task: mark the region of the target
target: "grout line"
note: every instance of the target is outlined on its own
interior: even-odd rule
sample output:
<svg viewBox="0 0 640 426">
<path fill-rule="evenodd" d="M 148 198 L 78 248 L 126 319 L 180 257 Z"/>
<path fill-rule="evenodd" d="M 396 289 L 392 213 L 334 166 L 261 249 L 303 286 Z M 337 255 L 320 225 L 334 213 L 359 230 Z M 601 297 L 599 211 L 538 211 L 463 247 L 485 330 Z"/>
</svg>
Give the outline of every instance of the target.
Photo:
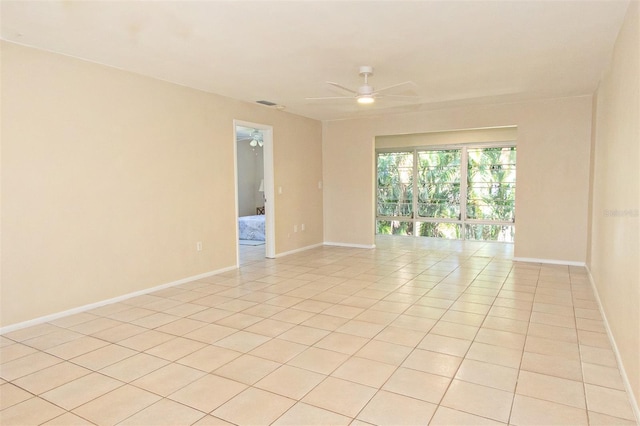
<svg viewBox="0 0 640 426">
<path fill-rule="evenodd" d="M 522 350 L 522 355 L 518 367 L 518 371 L 514 388 L 514 395 L 513 397 L 509 415 L 508 422 L 510 425 L 515 403 L 515 399 L 517 392 L 520 377 L 520 373 L 522 370 L 522 364 L 526 350 L 526 346 L 529 335 L 529 329 L 531 325 L 531 318 L 533 315 L 533 306 L 535 302 L 535 296 L 537 292 L 540 276 L 540 269 L 538 271 L 535 288 L 534 296 L 532 302 L 531 310 L 529 315 L 529 319 L 527 322 L 527 330 L 525 334 L 525 339 Z"/>
<path fill-rule="evenodd" d="M 299 322 L 284 321 L 292 325 L 290 329 L 299 326 L 309 327 L 328 332 L 327 336 L 338 332 L 339 327 L 333 330 L 326 330 L 313 326 L 303 325 L 306 321 L 319 315 L 328 315 L 323 312 L 335 306 L 349 306 L 359 308 L 362 312 L 375 311 L 371 306 L 367 307 L 345 304 L 345 301 L 361 291 L 367 289 L 385 292 L 382 297 L 376 298 L 377 302 L 386 301 L 390 303 L 406 303 L 406 307 L 400 312 L 379 311 L 388 314 L 396 315 L 393 320 L 384 324 L 372 323 L 382 327 L 377 333 L 370 337 L 364 337 L 365 342 L 355 353 L 345 354 L 346 358 L 329 373 L 318 373 L 325 376 L 323 380 L 309 391 L 310 392 L 330 377 L 342 365 L 350 360 L 358 357 L 357 353 L 368 344 L 379 340 L 375 339 L 388 328 L 401 316 L 407 316 L 422 320 L 428 320 L 433 321 L 433 325 L 427 330 L 418 330 L 423 335 L 421 339 L 411 346 L 401 345 L 410 349 L 399 364 L 389 364 L 395 367 L 387 379 L 378 387 L 373 386 L 377 392 L 381 390 L 407 359 L 416 351 L 427 336 L 434 335 L 450 339 L 461 339 L 456 337 L 432 333 L 433 328 L 440 323 L 476 327 L 474 335 L 461 358 L 460 363 L 452 377 L 442 376 L 448 378 L 449 382 L 438 403 L 426 402 L 436 406 L 432 418 L 436 413 L 462 365 L 466 359 L 473 344 L 489 318 L 492 308 L 498 306 L 496 302 L 516 268 L 516 263 L 510 260 L 497 257 L 486 257 L 484 250 L 485 245 L 478 246 L 474 245 L 475 249 L 462 252 L 447 249 L 437 256 L 428 249 L 429 263 L 422 263 L 420 258 L 422 251 L 410 250 L 399 250 L 391 256 L 376 260 L 371 258 L 360 249 L 351 250 L 335 249 L 341 252 L 340 256 L 326 256 L 327 263 L 316 261 L 313 267 L 309 268 L 309 260 L 315 257 L 318 253 L 301 253 L 285 260 L 274 263 L 266 260 L 260 268 L 257 263 L 241 267 L 237 270 L 219 275 L 221 280 L 216 279 L 197 288 L 176 286 L 177 292 L 170 292 L 160 297 L 164 300 L 170 300 L 178 302 L 177 307 L 192 304 L 203 298 L 229 292 L 234 289 L 241 290 L 227 295 L 229 302 L 244 302 L 257 303 L 247 307 L 236 306 L 239 310 L 230 311 L 227 317 L 246 312 L 256 306 L 265 305 L 279 307 L 283 310 L 295 309 L 313 315 L 306 320 Z M 463 299 L 467 294 L 488 297 L 483 294 L 467 293 L 475 287 L 496 290 L 490 305 L 480 304 L 488 307 L 479 325 L 471 325 L 465 322 L 451 322 L 449 318 L 443 319 L 448 313 L 453 312 L 464 314 L 478 315 L 474 312 L 460 311 L 453 307 L 459 302 L 466 303 L 477 303 Z M 141 309 L 154 302 L 149 302 L 147 298 L 142 297 L 133 303 L 122 302 L 128 307 L 120 311 L 110 312 L 103 314 L 93 314 L 96 318 L 74 323 L 68 327 L 53 325 L 59 329 L 68 330 L 79 325 L 101 318 L 109 318 L 118 322 L 114 325 L 88 334 L 82 333 L 83 337 L 92 337 L 105 342 L 109 345 L 114 345 L 131 349 L 121 345 L 122 341 L 149 331 L 154 331 L 170 323 L 164 324 L 151 328 L 143 327 L 145 331 L 114 342 L 93 336 L 94 334 L 104 332 L 115 328 L 123 324 L 134 324 L 130 321 L 122 321 L 115 318 L 123 318 L 127 311 Z M 426 305 L 417 305 L 421 300 L 430 297 L 447 302 L 448 306 L 443 308 L 443 313 L 436 319 L 418 315 L 407 314 L 406 312 L 413 307 L 430 308 L 437 309 Z M 273 298 L 284 297 L 296 297 L 300 302 L 290 306 L 269 305 L 267 300 L 257 302 L 252 300 L 247 301 L 242 298 L 258 292 L 271 293 Z M 536 276 L 535 287 L 527 324 L 527 330 L 518 368 L 518 379 L 521 370 L 528 334 L 531 324 L 531 319 L 534 312 L 535 297 L 540 289 L 541 271 L 544 266 L 538 264 Z M 319 312 L 296 308 L 300 303 L 309 301 L 320 302 L 330 305 Z M 291 271 L 292 275 L 279 279 L 274 283 L 262 282 L 258 279 L 275 275 L 279 271 Z M 148 350 L 160 346 L 167 342 L 161 342 L 143 351 L 132 349 L 136 353 L 108 365 L 114 365 L 140 354 L 146 354 Z M 336 301 L 318 300 L 314 298 L 327 293 L 331 293 L 331 289 L 337 289 L 335 293 L 340 300 Z M 438 278 L 438 282 L 426 281 L 415 281 L 418 276 L 429 273 L 430 271 Z M 571 280 L 571 270 L 569 269 L 570 286 L 572 298 L 572 307 L 574 326 L 577 331 L 577 322 L 573 294 L 573 284 Z M 251 352 L 250 349 L 237 357 L 209 372 L 196 369 L 204 373 L 203 377 L 209 374 L 215 374 L 216 370 Z M 474 286 L 475 281 L 485 281 L 489 283 L 500 281 L 500 287 L 488 287 Z M 309 274 L 319 273 L 319 269 L 328 272 L 315 280 L 310 280 L 299 278 Z M 175 360 L 166 360 L 169 364 L 177 364 L 182 365 L 178 361 L 202 349 L 198 348 L 188 354 L 183 355 Z M 510 420 L 513 412 L 517 382 L 516 378 L 508 419 Z M 367 279 L 356 285 L 352 285 L 348 282 L 361 275 L 366 275 Z M 374 393 L 355 416 L 346 416 L 354 419 L 360 414 L 375 397 L 376 393 Z M 190 318 L 198 312 L 185 314 L 186 310 L 178 315 L 176 321 Z M 304 350 L 295 356 L 297 356 L 314 347 L 321 339 L 311 344 L 292 342 L 306 346 Z M 253 324 L 258 324 L 278 314 L 273 313 L 268 316 L 254 315 L 259 320 Z M 166 311 L 166 309 L 160 310 L 150 309 L 153 313 L 134 319 L 134 321 Z M 264 335 L 268 340 L 264 344 L 278 338 L 288 331 L 284 331 L 274 336 Z M 498 266 L 508 262 L 510 266 L 506 275 L 501 274 L 502 268 Z M 237 333 L 254 326 L 250 325 L 234 326 Z M 44 336 L 49 333 L 38 334 L 22 340 L 24 345 L 29 340 Z M 365 320 L 358 320 L 358 315 L 352 318 L 345 318 L 344 324 L 354 321 L 370 322 Z M 440 290 L 455 295 L 455 299 L 440 299 L 447 296 L 447 294 L 438 294 Z M 201 298 L 187 300 L 191 293 L 201 293 Z M 90 368 L 91 372 L 109 377 L 100 371 L 109 366 L 103 366 L 97 371 Z M 489 260 L 484 263 L 482 267 L 478 267 L 477 257 Z M 186 338 L 205 345 L 204 347 L 215 346 L 215 342 L 208 343 Z M 346 273 L 348 268 L 362 270 L 357 274 Z M 68 360 L 49 354 L 66 362 L 74 363 L 72 359 L 85 355 L 85 353 Z M 204 287 L 215 286 L 216 291 L 212 293 L 205 291 Z M 200 305 L 204 308 L 200 312 L 218 308 L 207 305 Z M 129 416 L 130 417 L 163 400 L 161 399 Z M 137 386 L 131 384 L 132 381 L 126 382 L 113 378 L 117 381 L 124 383 L 118 389 L 126 385 Z M 519 291 L 511 281 L 509 292 Z M 224 318 L 217 318 L 213 321 L 203 321 L 212 324 L 216 324 Z M 172 339 L 183 338 L 180 334 L 168 333 L 172 335 Z M 288 364 L 289 360 L 282 363 L 275 361 L 281 365 L 274 372 Z M 420 401 L 424 400 L 407 395 L 397 394 L 402 396 Z M 373 387 L 348 379 L 342 379 L 364 386 Z M 183 386 L 182 388 L 188 386 L 201 378 L 201 376 Z M 241 383 L 249 389 L 253 388 L 257 389 L 254 384 L 248 385 Z M 278 290 L 285 290 L 273 293 L 268 290 L 272 287 Z M 283 412 L 279 417 L 284 416 L 295 404 Z M 179 403 L 195 410 L 200 410 L 187 404 Z M 295 292 L 304 296 L 287 296 Z M 318 282 L 324 279 L 331 281 L 324 284 Z M 163 366 L 140 377 L 152 374 Z M 395 299 L 387 300 L 391 295 L 397 295 Z M 393 345 L 399 345 L 398 343 L 381 341 Z M 114 389 L 95 398 L 100 397 L 114 391 Z M 418 282 L 418 287 L 409 283 Z M 445 354 L 428 349 L 424 349 L 432 352 Z M 487 418 L 473 413 L 468 413 L 472 415 Z M 489 330 L 507 331 L 495 328 Z M 324 410 L 335 412 L 322 407 L 318 407 Z M 167 397 L 159 395 L 163 399 L 171 399 Z M 584 389 L 585 383 L 583 375 L 582 380 Z M 384 391 L 396 394 L 396 392 L 386 390 Z M 304 396 L 296 401 L 302 402 Z M 12 338 L 2 337 L 15 342 Z M 341 277 L 338 271 L 344 271 Z M 403 299 L 410 301 L 408 302 L 398 301 Z M 492 342 L 492 346 L 501 347 Z M 37 350 L 46 354 L 46 350 Z M 496 317 L 499 318 L 512 319 L 507 317 Z M 310 371 L 303 367 L 295 367 Z M 227 400 L 218 406 L 226 404 Z M 305 297 L 304 294 L 313 294 Z M 508 299 L 516 301 L 521 299 Z M 481 253 L 485 256 L 477 256 Z M 347 266 L 348 262 L 353 266 Z M 335 265 L 331 269 L 329 265 Z M 351 291 L 357 287 L 357 291 Z M 221 341 L 224 337 L 215 341 Z M 377 362 L 382 362 L 377 360 L 371 360 Z M 204 291 L 199 292 L 198 288 Z M 344 416 L 345 414 L 335 413 Z M 481 276 L 483 280 L 478 280 Z M 263 377 L 267 377 L 271 372 Z M 266 391 L 278 395 L 277 393 Z M 143 389 L 148 392 L 156 393 Z M 460 412 L 464 411 L 453 409 Z M 415 289 L 419 290 L 415 293 Z M 406 294 L 403 290 L 407 290 Z M 103 348 L 95 348 L 99 350 Z"/>
</svg>

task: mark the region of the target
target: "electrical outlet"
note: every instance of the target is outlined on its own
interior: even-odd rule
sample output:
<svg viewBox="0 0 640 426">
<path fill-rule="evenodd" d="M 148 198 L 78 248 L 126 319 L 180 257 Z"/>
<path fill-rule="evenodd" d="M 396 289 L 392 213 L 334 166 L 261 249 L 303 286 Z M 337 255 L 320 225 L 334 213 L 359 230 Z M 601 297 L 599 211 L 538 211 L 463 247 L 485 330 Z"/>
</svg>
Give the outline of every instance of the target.
<svg viewBox="0 0 640 426">
<path fill-rule="evenodd" d="M 305 224 L 301 224 L 301 231 L 305 231 Z"/>
<path fill-rule="evenodd" d="M 298 226 L 296 225 L 295 224 L 293 229 L 295 234 L 296 232 L 297 234 L 298 228 Z"/>
<path fill-rule="evenodd" d="M 202 251 L 202 242 L 197 242 L 196 245 L 196 250 L 198 251 Z"/>
</svg>

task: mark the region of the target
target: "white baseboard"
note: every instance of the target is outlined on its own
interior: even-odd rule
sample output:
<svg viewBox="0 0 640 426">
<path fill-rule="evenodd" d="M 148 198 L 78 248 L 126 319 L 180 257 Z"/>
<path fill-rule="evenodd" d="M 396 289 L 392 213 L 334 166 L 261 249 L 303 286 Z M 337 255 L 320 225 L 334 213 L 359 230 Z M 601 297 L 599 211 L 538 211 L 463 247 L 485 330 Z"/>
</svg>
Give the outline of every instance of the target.
<svg viewBox="0 0 640 426">
<path fill-rule="evenodd" d="M 278 258 L 286 256 L 304 251 L 319 247 L 323 245 L 322 243 L 317 243 L 319 244 L 315 244 L 296 249 L 290 251 L 279 253 L 275 255 L 275 258 Z"/>
<path fill-rule="evenodd" d="M 533 263 L 551 264 L 556 265 L 560 265 L 575 266 L 584 267 L 586 266 L 585 262 L 569 261 L 565 260 L 543 259 L 534 258 L 514 257 L 513 261 Z"/>
<path fill-rule="evenodd" d="M 28 327 L 52 321 L 60 318 L 94 309 L 106 305 L 123 301 L 135 297 L 143 295 L 167 288 L 215 275 L 232 270 L 238 269 L 237 265 L 224 268 L 189 277 L 141 290 L 112 298 L 89 304 L 67 310 L 11 325 L 0 327 L 0 335 Z"/>
<path fill-rule="evenodd" d="M 586 267 L 590 283 L 594 293 L 599 310 L 601 314 L 606 332 L 615 355 L 624 385 L 628 395 L 632 410 L 635 416 L 637 424 L 640 424 L 640 409 L 637 402 L 627 374 L 625 370 L 623 362 L 614 337 L 611 330 L 604 310 L 599 295 L 593 276 L 589 267 L 587 265 Z"/>
<path fill-rule="evenodd" d="M 377 248 L 375 244 L 371 245 L 353 244 L 346 243 L 332 242 L 324 242 L 323 244 L 327 246 L 328 246 L 348 247 L 353 248 L 372 249 Z"/>
</svg>

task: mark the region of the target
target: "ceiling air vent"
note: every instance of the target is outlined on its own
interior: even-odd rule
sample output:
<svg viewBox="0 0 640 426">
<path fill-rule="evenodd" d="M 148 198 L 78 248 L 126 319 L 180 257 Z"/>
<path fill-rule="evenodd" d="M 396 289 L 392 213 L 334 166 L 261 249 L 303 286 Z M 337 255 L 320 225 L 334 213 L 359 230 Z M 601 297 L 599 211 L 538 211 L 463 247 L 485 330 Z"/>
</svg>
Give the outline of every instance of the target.
<svg viewBox="0 0 640 426">
<path fill-rule="evenodd" d="M 268 106 L 275 106 L 278 104 L 269 101 L 263 100 L 258 100 L 257 103 Z"/>
</svg>

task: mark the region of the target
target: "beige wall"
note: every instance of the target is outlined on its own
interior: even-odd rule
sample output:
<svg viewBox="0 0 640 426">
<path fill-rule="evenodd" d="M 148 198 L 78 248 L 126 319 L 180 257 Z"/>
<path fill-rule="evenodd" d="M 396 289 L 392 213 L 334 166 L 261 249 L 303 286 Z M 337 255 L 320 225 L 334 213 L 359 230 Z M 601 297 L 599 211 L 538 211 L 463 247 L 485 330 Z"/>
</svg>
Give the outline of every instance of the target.
<svg viewBox="0 0 640 426">
<path fill-rule="evenodd" d="M 375 187 L 375 135 L 371 130 L 372 123 L 368 120 L 349 120 L 347 121 L 327 122 L 323 123 L 323 168 L 324 190 L 324 241 L 328 243 L 368 246 L 372 247 L 374 243 L 373 229 L 375 218 L 375 213 L 373 204 Z"/>
<path fill-rule="evenodd" d="M 235 265 L 236 228 L 233 148 L 233 119 L 273 125 L 275 184 L 286 189 L 276 200 L 276 254 L 322 242 L 322 193 L 317 184 L 322 175 L 322 127 L 320 122 L 90 63 L 8 43 L 2 43 L 2 208 L 1 326 L 6 326 Z M 307 231 L 287 237 L 288 229 L 304 221 Z M 195 251 L 197 241 L 203 242 L 203 252 Z"/>
<path fill-rule="evenodd" d="M 374 142 L 376 136 L 512 126 L 517 126 L 518 176 L 516 199 L 516 229 L 515 256 L 522 258 L 530 258 L 564 262 L 586 262 L 586 248 L 592 96 L 584 96 L 509 104 L 480 105 L 369 118 L 328 122 L 324 124 L 323 159 L 325 185 L 324 206 L 325 241 L 366 245 L 374 245 L 374 214 L 375 192 Z"/>
<path fill-rule="evenodd" d="M 595 138 L 595 149 L 593 175 L 593 203 L 591 213 L 591 240 L 588 264 L 613 336 L 638 405 L 640 405 L 640 225 L 640 52 L 639 2 L 631 2 L 626 18 L 616 43 L 611 67 L 604 77 L 597 92 Z"/>
</svg>

